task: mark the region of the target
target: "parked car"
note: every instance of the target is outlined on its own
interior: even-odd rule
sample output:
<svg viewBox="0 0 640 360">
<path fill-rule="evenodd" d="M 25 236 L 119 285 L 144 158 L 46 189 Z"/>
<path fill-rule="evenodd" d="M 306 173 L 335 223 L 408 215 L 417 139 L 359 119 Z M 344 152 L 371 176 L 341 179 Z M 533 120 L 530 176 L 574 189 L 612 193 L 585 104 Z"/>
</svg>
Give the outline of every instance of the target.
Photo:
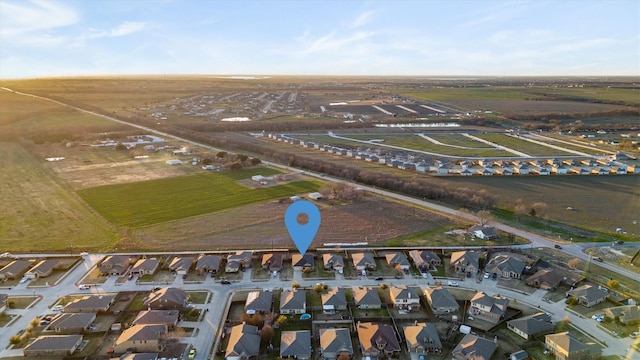
<svg viewBox="0 0 640 360">
<path fill-rule="evenodd" d="M 629 335 L 632 339 L 634 339 L 640 335 L 640 332 L 634 332 Z"/>
<path fill-rule="evenodd" d="M 384 280 L 384 278 L 380 276 L 375 278 L 376 281 L 380 281 Z"/>
<path fill-rule="evenodd" d="M 553 246 L 555 247 L 554 248 L 558 249 L 562 249 L 563 248 L 559 245 L 557 244 Z"/>
<path fill-rule="evenodd" d="M 428 279 L 429 275 L 428 277 L 428 273 L 421 273 L 422 277 L 422 278 L 427 279 Z"/>
<path fill-rule="evenodd" d="M 490 273 L 486 272 L 484 274 L 484 278 L 487 279 L 490 277 Z"/>
<path fill-rule="evenodd" d="M 449 287 L 450 286 L 456 287 L 460 285 L 459 284 L 457 281 L 453 281 L 449 280 L 448 283 Z"/>
<path fill-rule="evenodd" d="M 188 357 L 188 359 L 194 359 L 196 354 L 196 350 L 195 349 L 191 349 L 189 352 Z"/>
<path fill-rule="evenodd" d="M 40 326 L 46 326 L 50 324 L 50 321 L 42 320 L 44 321 L 40 321 Z"/>
<path fill-rule="evenodd" d="M 600 257 L 593 257 L 593 259 L 594 261 L 603 262 L 603 259 Z"/>
<path fill-rule="evenodd" d="M 53 307 L 52 310 L 53 311 L 59 311 L 63 310 L 64 307 L 61 305 L 57 305 Z"/>
<path fill-rule="evenodd" d="M 226 280 L 221 280 L 221 281 L 220 283 L 224 285 L 228 285 L 232 283 L 230 281 L 225 279 Z"/>
<path fill-rule="evenodd" d="M 82 290 L 86 290 L 90 289 L 90 286 L 85 284 L 81 284 L 80 286 L 79 284 L 79 289 Z"/>
</svg>

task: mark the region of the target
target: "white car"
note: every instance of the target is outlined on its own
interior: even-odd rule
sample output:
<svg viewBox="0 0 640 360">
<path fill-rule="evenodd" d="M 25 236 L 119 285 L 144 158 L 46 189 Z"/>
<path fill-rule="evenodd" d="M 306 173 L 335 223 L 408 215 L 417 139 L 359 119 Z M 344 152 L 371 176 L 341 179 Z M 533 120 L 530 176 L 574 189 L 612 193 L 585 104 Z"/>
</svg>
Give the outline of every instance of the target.
<svg viewBox="0 0 640 360">
<path fill-rule="evenodd" d="M 422 278 L 427 279 L 428 278 L 428 274 L 426 273 L 422 273 L 421 276 L 422 274 Z"/>
<path fill-rule="evenodd" d="M 487 279 L 490 277 L 490 274 L 487 272 L 484 273 L 484 278 Z"/>
<path fill-rule="evenodd" d="M 90 286 L 85 284 L 81 284 L 80 286 L 79 284 L 79 289 L 82 290 L 86 290 L 90 289 Z"/>
<path fill-rule="evenodd" d="M 0 258 L 6 258 L 10 256 L 11 254 L 9 252 L 5 252 L 5 253 L 0 254 Z"/>
<path fill-rule="evenodd" d="M 64 307 L 61 305 L 57 305 L 53 307 L 52 310 L 53 311 L 59 311 L 63 310 Z"/>
<path fill-rule="evenodd" d="M 86 256 L 90 254 L 87 252 L 81 252 L 80 255 L 82 256 Z"/>
<path fill-rule="evenodd" d="M 23 283 L 27 282 L 29 279 L 30 278 L 24 277 L 18 282 L 22 284 Z"/>
<path fill-rule="evenodd" d="M 456 281 L 450 281 L 452 280 L 448 281 L 448 285 L 451 286 L 455 287 L 459 286 L 459 283 Z"/>
</svg>

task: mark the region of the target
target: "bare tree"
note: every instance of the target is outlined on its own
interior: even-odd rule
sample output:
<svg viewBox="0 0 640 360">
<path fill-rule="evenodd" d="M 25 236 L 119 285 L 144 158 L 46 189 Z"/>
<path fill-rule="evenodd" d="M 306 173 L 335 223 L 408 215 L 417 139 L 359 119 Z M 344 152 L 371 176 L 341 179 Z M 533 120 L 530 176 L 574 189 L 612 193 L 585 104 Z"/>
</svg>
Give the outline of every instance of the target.
<svg viewBox="0 0 640 360">
<path fill-rule="evenodd" d="M 481 210 L 476 213 L 477 218 L 478 217 L 480 225 L 484 226 L 494 219 L 493 214 L 488 210 Z"/>
</svg>

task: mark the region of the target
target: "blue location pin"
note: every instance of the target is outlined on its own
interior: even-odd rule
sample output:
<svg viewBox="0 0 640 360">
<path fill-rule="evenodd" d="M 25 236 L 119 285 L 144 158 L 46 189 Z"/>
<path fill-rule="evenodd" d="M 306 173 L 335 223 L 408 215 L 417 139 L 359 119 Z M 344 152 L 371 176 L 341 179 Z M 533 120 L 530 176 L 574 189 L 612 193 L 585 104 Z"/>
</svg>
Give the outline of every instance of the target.
<svg viewBox="0 0 640 360">
<path fill-rule="evenodd" d="M 303 200 L 299 200 L 292 203 L 286 210 L 284 221 L 290 235 L 299 252 L 304 255 L 311 244 L 319 228 L 321 220 L 320 210 L 311 202 Z M 298 222 L 298 215 L 302 213 L 306 214 L 308 218 L 308 222 L 303 225 Z"/>
</svg>

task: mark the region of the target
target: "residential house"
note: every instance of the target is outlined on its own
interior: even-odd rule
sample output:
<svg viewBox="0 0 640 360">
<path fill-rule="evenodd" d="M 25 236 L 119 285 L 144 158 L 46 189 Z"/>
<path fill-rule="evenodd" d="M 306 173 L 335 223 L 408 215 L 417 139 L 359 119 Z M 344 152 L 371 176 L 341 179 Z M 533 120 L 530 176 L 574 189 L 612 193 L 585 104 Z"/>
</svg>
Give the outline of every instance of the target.
<svg viewBox="0 0 640 360">
<path fill-rule="evenodd" d="M 469 313 L 475 316 L 478 316 L 490 322 L 496 323 L 505 317 L 509 301 L 507 298 L 495 296 L 489 296 L 483 292 L 478 292 L 470 299 L 471 307 Z"/>
<path fill-rule="evenodd" d="M 73 333 L 75 334 L 82 333 L 89 328 L 96 318 L 96 313 L 62 313 L 53 318 L 48 328 L 58 333 Z"/>
<path fill-rule="evenodd" d="M 606 317 L 612 320 L 617 320 L 621 323 L 626 325 L 635 324 L 640 322 L 640 306 L 634 305 L 626 305 L 622 306 L 609 308 L 604 309 L 603 312 Z"/>
<path fill-rule="evenodd" d="M 435 288 L 429 287 L 424 290 L 424 295 L 434 314 L 440 315 L 445 314 L 457 313 L 459 309 L 459 305 L 455 298 L 451 295 L 447 289 L 440 286 Z"/>
<path fill-rule="evenodd" d="M 264 270 L 280 272 L 282 270 L 283 260 L 284 254 L 276 252 L 277 253 L 267 253 L 263 254 L 262 261 L 262 267 Z"/>
<path fill-rule="evenodd" d="M 420 309 L 420 299 L 417 293 L 414 288 L 407 287 L 406 285 L 398 286 L 393 286 L 389 287 L 391 301 L 393 302 L 395 308 L 399 310 L 410 311 L 416 311 Z"/>
<path fill-rule="evenodd" d="M 328 328 L 319 330 L 320 344 L 320 351 L 323 360 L 336 360 L 341 354 L 348 354 L 349 356 L 353 356 L 354 352 L 349 329 L 345 328 Z"/>
<path fill-rule="evenodd" d="M 311 359 L 312 350 L 311 335 L 310 330 L 301 330 L 299 331 L 282 331 L 281 335 L 280 352 L 280 358 L 286 358 L 291 357 L 300 360 L 306 360 Z"/>
<path fill-rule="evenodd" d="M 422 272 L 424 273 L 432 269 L 441 264 L 441 260 L 438 255 L 431 251 L 423 250 L 410 250 L 409 254 L 416 267 Z"/>
<path fill-rule="evenodd" d="M 443 347 L 436 328 L 433 323 L 416 323 L 414 325 L 406 326 L 404 328 L 404 335 L 409 353 L 424 354 L 430 353 L 441 354 Z"/>
<path fill-rule="evenodd" d="M 499 345 L 496 342 L 482 338 L 472 334 L 466 334 L 463 338 L 452 351 L 452 360 L 490 360 Z"/>
<path fill-rule="evenodd" d="M 186 292 L 177 288 L 169 287 L 167 288 L 162 288 L 156 291 L 153 291 L 148 297 L 144 299 L 143 304 L 146 307 L 150 310 L 180 310 L 185 309 L 189 296 Z"/>
<path fill-rule="evenodd" d="M 106 256 L 99 266 L 101 273 L 105 275 L 121 275 L 126 273 L 131 261 L 128 255 L 110 255 Z"/>
<path fill-rule="evenodd" d="M 596 343 L 587 343 L 585 344 L 568 332 L 563 332 L 559 333 L 545 335 L 545 347 L 556 360 L 585 360 L 596 359 L 600 357 L 602 350 Z"/>
<path fill-rule="evenodd" d="M 554 290 L 563 282 L 564 278 L 561 273 L 552 269 L 541 269 L 532 275 L 526 280 L 526 284 L 530 286 L 546 290 Z"/>
<path fill-rule="evenodd" d="M 608 292 L 597 287 L 589 284 L 587 284 L 571 290 L 567 292 L 567 296 L 572 296 L 578 299 L 580 305 L 587 307 L 591 307 L 595 305 L 605 301 L 609 296 Z"/>
<path fill-rule="evenodd" d="M 492 258 L 485 267 L 485 271 L 491 274 L 495 274 L 503 278 L 510 279 L 519 279 L 525 267 L 525 265 L 523 261 L 517 258 L 511 256 L 505 255 L 500 254 Z"/>
<path fill-rule="evenodd" d="M 151 275 L 155 273 L 159 265 L 159 262 L 157 258 L 144 258 L 140 259 L 134 264 L 129 273 L 136 275 Z"/>
<path fill-rule="evenodd" d="M 259 356 L 260 344 L 261 340 L 257 326 L 245 324 L 240 324 L 232 327 L 229 335 L 229 339 L 225 354 L 225 360 L 243 360 Z"/>
<path fill-rule="evenodd" d="M 294 289 L 295 290 L 284 290 L 281 295 L 280 300 L 280 314 L 301 314 L 306 313 L 306 292 L 302 290 L 299 291 Z"/>
<path fill-rule="evenodd" d="M 507 328 L 514 332 L 525 339 L 530 340 L 536 337 L 551 333 L 554 329 L 554 324 L 552 324 L 549 316 L 541 311 L 532 315 L 508 321 L 507 324 Z"/>
<path fill-rule="evenodd" d="M 497 238 L 498 234 L 496 228 L 491 226 L 475 225 L 468 229 L 468 233 L 470 233 L 472 237 L 477 238 L 484 240 L 491 240 Z"/>
<path fill-rule="evenodd" d="M 32 264 L 32 261 L 26 260 L 15 260 L 0 269 L 0 280 L 4 280 L 17 279 L 23 276 L 27 271 Z"/>
<path fill-rule="evenodd" d="M 377 270 L 377 265 L 374 258 L 373 254 L 369 252 L 362 252 L 360 253 L 352 253 L 352 259 L 355 269 L 359 271 L 364 270 Z"/>
<path fill-rule="evenodd" d="M 116 354 L 124 353 L 129 351 L 134 352 L 160 352 L 164 351 L 166 344 L 167 327 L 163 324 L 138 324 L 125 329 L 116 339 L 113 347 Z"/>
<path fill-rule="evenodd" d="M 332 270 L 341 273 L 344 268 L 344 258 L 337 254 L 327 253 L 323 253 L 323 259 L 324 269 L 328 271 Z"/>
<path fill-rule="evenodd" d="M 451 260 L 450 265 L 456 272 L 465 273 L 470 276 L 478 273 L 479 269 L 479 261 L 480 253 L 475 251 L 456 251 L 451 254 Z"/>
<path fill-rule="evenodd" d="M 524 350 L 520 350 L 516 352 L 510 354 L 508 359 L 511 360 L 529 360 L 530 358 L 528 353 Z"/>
<path fill-rule="evenodd" d="M 23 355 L 31 357 L 50 356 L 63 356 L 61 357 L 72 355 L 83 342 L 83 335 L 44 335 L 38 337 L 23 348 Z"/>
<path fill-rule="evenodd" d="M 187 275 L 190 270 L 196 258 L 191 257 L 187 257 L 175 256 L 171 261 L 169 265 L 169 269 L 177 275 Z"/>
<path fill-rule="evenodd" d="M 64 266 L 60 260 L 56 259 L 46 259 L 48 260 L 43 260 L 39 262 L 28 271 L 25 273 L 25 277 L 32 279 L 48 277 L 52 273 L 54 269 Z"/>
<path fill-rule="evenodd" d="M 106 312 L 113 303 L 115 299 L 115 295 L 88 295 L 74 300 L 68 303 L 63 309 L 63 313 L 95 313 Z"/>
<path fill-rule="evenodd" d="M 218 272 L 220 268 L 221 256 L 217 255 L 206 255 L 202 254 L 197 260 L 195 269 L 197 273 L 202 274 L 209 272 L 214 274 Z"/>
<path fill-rule="evenodd" d="M 314 257 L 312 253 L 307 252 L 303 255 L 298 253 L 292 255 L 292 266 L 294 270 L 309 271 L 313 270 L 315 265 L 315 261 Z"/>
<path fill-rule="evenodd" d="M 335 287 L 325 294 L 321 294 L 322 305 L 324 314 L 335 314 L 336 311 L 347 310 L 347 305 L 346 296 L 344 290 L 338 287 Z"/>
<path fill-rule="evenodd" d="M 401 349 L 393 327 L 387 324 L 381 323 L 363 322 L 359 322 L 356 329 L 361 348 L 362 353 L 364 357 L 379 358 L 383 356 L 386 358 L 399 356 Z"/>
<path fill-rule="evenodd" d="M 225 270 L 228 273 L 238 272 L 241 269 L 251 268 L 252 252 L 248 251 L 239 251 L 234 254 L 230 254 L 227 258 L 227 262 Z"/>
<path fill-rule="evenodd" d="M 379 309 L 383 306 L 379 295 L 376 288 L 368 287 L 353 287 L 353 293 L 354 301 L 357 308 L 362 309 Z"/>
<path fill-rule="evenodd" d="M 401 252 L 395 252 L 391 253 L 385 254 L 385 256 L 387 263 L 390 267 L 395 268 L 399 270 L 407 271 L 410 269 L 410 265 L 409 261 L 405 255 Z"/>
<path fill-rule="evenodd" d="M 262 291 L 253 291 L 248 294 L 244 309 L 247 314 L 263 313 L 267 313 L 271 311 L 272 307 L 273 297 L 273 293 L 267 289 Z"/>
<path fill-rule="evenodd" d="M 168 329 L 172 329 L 176 326 L 179 319 L 179 310 L 147 310 L 145 311 L 140 311 L 134 320 L 133 319 L 132 325 L 160 324 L 166 325 Z"/>
</svg>

